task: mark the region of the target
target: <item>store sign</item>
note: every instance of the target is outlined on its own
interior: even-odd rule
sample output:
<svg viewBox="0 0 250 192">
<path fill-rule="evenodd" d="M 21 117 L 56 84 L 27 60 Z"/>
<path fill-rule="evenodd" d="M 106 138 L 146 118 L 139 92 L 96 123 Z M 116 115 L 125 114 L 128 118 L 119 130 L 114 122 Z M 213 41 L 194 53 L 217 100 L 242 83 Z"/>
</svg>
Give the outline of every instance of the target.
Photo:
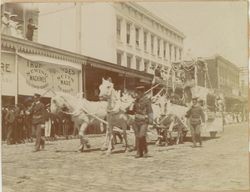
<svg viewBox="0 0 250 192">
<path fill-rule="evenodd" d="M 75 70 L 65 68 L 61 68 L 56 74 L 57 88 L 60 90 L 58 91 L 67 92 L 74 92 L 75 83 L 77 83 L 77 74 Z"/>
<path fill-rule="evenodd" d="M 19 73 L 19 78 L 18 82 L 19 88 L 19 94 L 28 95 L 32 95 L 35 93 L 44 94 L 47 90 L 52 89 L 57 92 L 63 92 L 73 94 L 77 94 L 79 91 L 79 74 L 80 76 L 79 70 L 73 69 L 69 67 L 65 66 L 65 67 L 59 65 L 51 64 L 44 64 L 29 61 L 21 57 L 18 57 Z M 47 96 L 52 96 L 50 92 L 46 92 Z"/>
<path fill-rule="evenodd" d="M 27 62 L 26 80 L 27 84 L 35 88 L 39 89 L 43 89 L 48 87 L 49 85 L 49 72 L 42 64 Z"/>
<path fill-rule="evenodd" d="M 16 82 L 15 65 L 15 54 L 13 53 L 8 53 L 2 52 L 1 55 L 1 93 L 4 95 L 15 95 L 16 93 Z"/>
</svg>

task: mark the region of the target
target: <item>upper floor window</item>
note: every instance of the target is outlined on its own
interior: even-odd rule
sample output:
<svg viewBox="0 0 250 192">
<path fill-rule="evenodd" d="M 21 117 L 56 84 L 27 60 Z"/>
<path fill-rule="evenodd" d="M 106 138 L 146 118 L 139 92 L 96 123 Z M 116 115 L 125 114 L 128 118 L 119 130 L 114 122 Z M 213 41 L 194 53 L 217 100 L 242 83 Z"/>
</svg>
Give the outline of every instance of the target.
<svg viewBox="0 0 250 192">
<path fill-rule="evenodd" d="M 117 64 L 120 65 L 122 64 L 122 53 L 121 52 L 117 52 Z"/>
<path fill-rule="evenodd" d="M 151 52 L 153 55 L 154 51 L 154 37 L 155 36 L 151 35 Z"/>
<path fill-rule="evenodd" d="M 163 57 L 166 58 L 166 42 L 164 42 L 163 47 Z"/>
<path fill-rule="evenodd" d="M 139 28 L 136 27 L 135 29 L 136 37 L 136 46 L 139 47 Z"/>
<path fill-rule="evenodd" d="M 126 28 L 126 35 L 127 33 L 126 38 L 127 44 L 130 44 L 130 40 L 131 30 L 131 24 L 129 23 L 127 23 Z"/>
<path fill-rule="evenodd" d="M 121 35 L 121 19 L 117 18 L 116 28 L 117 34 L 117 38 L 120 39 Z"/>
<path fill-rule="evenodd" d="M 147 72 L 148 72 L 149 66 L 149 61 L 144 61 L 144 71 Z"/>
<path fill-rule="evenodd" d="M 160 56 L 160 39 L 158 39 L 157 42 L 157 55 Z"/>
<path fill-rule="evenodd" d="M 144 32 L 144 51 L 148 50 L 147 49 L 147 32 Z"/>
<path fill-rule="evenodd" d="M 141 59 L 140 58 L 136 58 L 136 70 L 140 70 L 140 65 Z"/>
<path fill-rule="evenodd" d="M 131 68 L 132 58 L 133 57 L 128 55 L 127 58 L 127 67 L 130 68 Z"/>
</svg>

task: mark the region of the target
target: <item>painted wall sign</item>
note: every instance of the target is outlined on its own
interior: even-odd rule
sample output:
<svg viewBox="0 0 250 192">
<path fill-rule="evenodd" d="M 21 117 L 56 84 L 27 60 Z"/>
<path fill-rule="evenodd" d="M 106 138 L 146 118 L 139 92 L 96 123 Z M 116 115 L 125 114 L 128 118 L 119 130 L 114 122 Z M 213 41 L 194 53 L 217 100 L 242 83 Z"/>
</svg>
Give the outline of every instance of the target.
<svg viewBox="0 0 250 192">
<path fill-rule="evenodd" d="M 59 68 L 56 72 L 56 80 L 55 84 L 57 89 L 60 91 L 68 93 L 72 92 L 76 93 L 78 89 L 78 72 L 76 70 L 64 68 Z"/>
<path fill-rule="evenodd" d="M 1 94 L 4 95 L 15 95 L 16 93 L 17 85 L 17 81 L 15 71 L 15 54 L 13 53 L 6 53 L 2 52 L 1 55 Z"/>
<path fill-rule="evenodd" d="M 19 73 L 19 94 L 28 95 L 32 95 L 35 93 L 43 94 L 47 90 L 52 89 L 57 92 L 63 92 L 73 94 L 79 93 L 79 79 L 80 71 L 69 67 L 63 67 L 58 65 L 50 64 L 42 64 L 29 61 L 21 57 L 18 57 Z M 52 93 L 48 92 L 46 96 L 52 96 Z"/>
<path fill-rule="evenodd" d="M 49 72 L 42 64 L 32 63 L 28 61 L 27 62 L 26 79 L 27 84 L 35 88 L 39 89 L 43 89 L 48 87 L 50 82 L 49 80 L 49 76 L 50 76 Z"/>
</svg>

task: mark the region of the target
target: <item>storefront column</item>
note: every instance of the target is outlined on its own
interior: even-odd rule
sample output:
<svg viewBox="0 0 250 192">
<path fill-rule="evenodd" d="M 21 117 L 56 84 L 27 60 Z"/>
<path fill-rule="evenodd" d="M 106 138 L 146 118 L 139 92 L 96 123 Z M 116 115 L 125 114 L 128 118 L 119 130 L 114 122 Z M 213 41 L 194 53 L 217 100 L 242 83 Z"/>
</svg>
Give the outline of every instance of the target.
<svg viewBox="0 0 250 192">
<path fill-rule="evenodd" d="M 82 82 L 81 84 L 83 93 L 82 97 L 86 98 L 87 94 L 86 83 L 86 63 L 82 64 L 82 77 L 80 78 Z"/>
<path fill-rule="evenodd" d="M 16 83 L 16 89 L 15 100 L 15 104 L 19 103 L 18 102 L 19 87 L 18 85 L 19 81 L 18 83 L 19 78 L 18 71 L 19 71 L 18 68 L 18 53 L 17 55 L 18 51 L 19 50 L 15 49 L 15 69 Z"/>
</svg>

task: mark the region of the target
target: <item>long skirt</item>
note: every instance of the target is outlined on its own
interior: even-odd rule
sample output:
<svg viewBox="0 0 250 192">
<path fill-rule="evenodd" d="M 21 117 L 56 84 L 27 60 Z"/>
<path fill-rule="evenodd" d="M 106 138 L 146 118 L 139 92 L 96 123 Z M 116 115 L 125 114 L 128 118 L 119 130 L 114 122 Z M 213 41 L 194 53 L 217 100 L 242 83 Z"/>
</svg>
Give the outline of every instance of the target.
<svg viewBox="0 0 250 192">
<path fill-rule="evenodd" d="M 50 137 L 51 135 L 51 119 L 49 119 L 49 120 L 45 122 L 45 137 Z"/>
</svg>

